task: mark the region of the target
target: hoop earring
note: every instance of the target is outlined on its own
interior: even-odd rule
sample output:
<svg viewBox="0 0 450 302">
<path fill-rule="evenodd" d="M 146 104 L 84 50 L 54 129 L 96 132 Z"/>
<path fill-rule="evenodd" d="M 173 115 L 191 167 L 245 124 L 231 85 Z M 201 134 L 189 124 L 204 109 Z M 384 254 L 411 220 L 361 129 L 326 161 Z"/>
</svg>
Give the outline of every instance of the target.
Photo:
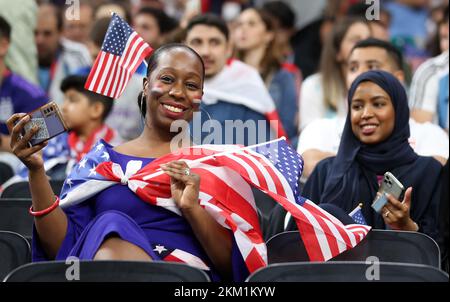
<svg viewBox="0 0 450 302">
<path fill-rule="evenodd" d="M 143 112 L 143 107 L 145 96 L 144 92 L 142 92 L 139 103 L 139 107 L 143 115 L 145 116 L 145 112 Z"/>
<path fill-rule="evenodd" d="M 146 116 L 147 118 L 146 111 L 146 105 L 144 109 L 145 95 L 143 90 L 140 97 L 140 98 L 138 102 L 139 110 L 140 108 L 141 118 L 141 127 L 142 127 L 141 131 L 143 131 L 146 125 L 148 128 L 147 121 Z"/>
</svg>

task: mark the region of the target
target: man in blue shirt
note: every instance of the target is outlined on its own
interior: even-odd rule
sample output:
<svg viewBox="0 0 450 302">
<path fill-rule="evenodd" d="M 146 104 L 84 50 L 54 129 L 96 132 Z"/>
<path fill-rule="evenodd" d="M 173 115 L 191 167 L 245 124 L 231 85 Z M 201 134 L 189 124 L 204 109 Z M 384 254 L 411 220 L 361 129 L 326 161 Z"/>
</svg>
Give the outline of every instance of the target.
<svg viewBox="0 0 450 302">
<path fill-rule="evenodd" d="M 275 105 L 257 70 L 242 62 L 230 59 L 232 51 L 232 47 L 229 38 L 229 32 L 225 22 L 221 18 L 211 14 L 204 14 L 192 19 L 187 26 L 186 44 L 194 49 L 203 59 L 205 66 L 205 74 L 204 93 L 201 105 L 201 122 L 194 117 L 192 129 L 194 137 L 194 142 L 210 144 L 237 144 L 250 145 L 270 140 L 274 136 L 271 132 L 272 122 L 269 126 L 269 120 L 278 120 Z M 201 141 L 198 140 L 201 133 Z"/>
<path fill-rule="evenodd" d="M 9 151 L 9 133 L 6 125 L 6 121 L 12 114 L 20 112 L 28 113 L 38 108 L 47 102 L 47 96 L 40 88 L 28 82 L 18 75 L 11 73 L 5 64 L 4 60 L 7 53 L 10 41 L 11 27 L 4 18 L 0 17 L 0 152 L 5 151 Z"/>
</svg>

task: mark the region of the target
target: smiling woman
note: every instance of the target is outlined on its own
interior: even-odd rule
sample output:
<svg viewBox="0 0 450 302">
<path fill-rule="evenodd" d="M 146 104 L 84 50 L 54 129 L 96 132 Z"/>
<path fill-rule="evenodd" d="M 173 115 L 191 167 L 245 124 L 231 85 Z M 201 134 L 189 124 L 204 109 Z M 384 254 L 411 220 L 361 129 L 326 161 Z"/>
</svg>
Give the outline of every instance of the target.
<svg viewBox="0 0 450 302">
<path fill-rule="evenodd" d="M 360 75 L 352 84 L 348 97 L 349 109 L 337 156 L 322 160 L 316 167 L 305 185 L 302 195 L 312 200 L 318 200 L 322 204 L 332 204 L 349 213 L 360 203 L 364 204 L 362 211 L 366 221 L 374 228 L 419 231 L 436 238 L 437 232 L 437 211 L 441 182 L 439 177 L 441 169 L 440 163 L 431 157 L 422 157 L 415 154 L 407 141 L 410 135 L 409 124 L 409 112 L 406 93 L 402 85 L 392 74 L 382 71 L 370 71 Z M 382 175 L 389 170 L 407 189 L 402 200 L 397 200 L 391 196 L 387 204 L 382 210 L 380 215 L 371 208 L 371 203 L 376 195 Z"/>
<path fill-rule="evenodd" d="M 155 51 L 149 61 L 147 74 L 138 103 L 145 120 L 144 130 L 138 138 L 114 148 L 103 141 L 99 142 L 77 166 L 66 180 L 61 197 L 62 208 L 58 206 L 59 198 L 55 198 L 43 168 L 43 161 L 38 152 L 44 145 L 28 148 L 26 144 L 34 130 L 19 140 L 19 135 L 27 119 L 20 114 L 10 118 L 8 122 L 12 136 L 13 150 L 29 169 L 32 203 L 31 214 L 35 216 L 33 243 L 33 261 L 54 259 L 62 260 L 72 255 L 81 259 L 106 260 L 135 260 L 150 261 L 155 260 L 180 261 L 207 271 L 212 280 L 236 279 L 241 281 L 249 274 L 231 231 L 216 221 L 199 202 L 200 176 L 191 172 L 185 161 L 180 160 L 161 163 L 160 158 L 171 153 L 171 140 L 178 134 L 170 131 L 171 124 L 176 120 L 190 121 L 198 106 L 203 93 L 204 66 L 200 57 L 189 47 L 178 44 L 168 44 Z M 168 199 L 146 187 L 135 188 L 130 180 L 153 163 L 162 170 L 166 184 L 158 183 L 158 190 L 167 191 Z M 66 201 L 78 194 L 88 194 L 84 198 L 71 203 Z"/>
<path fill-rule="evenodd" d="M 372 82 L 362 82 L 356 89 L 350 105 L 351 109 L 351 118 L 352 130 L 358 140 L 365 144 L 374 144 L 379 143 L 387 139 L 391 134 L 394 128 L 395 120 L 395 111 L 390 97 L 386 91 L 376 84 Z"/>
</svg>

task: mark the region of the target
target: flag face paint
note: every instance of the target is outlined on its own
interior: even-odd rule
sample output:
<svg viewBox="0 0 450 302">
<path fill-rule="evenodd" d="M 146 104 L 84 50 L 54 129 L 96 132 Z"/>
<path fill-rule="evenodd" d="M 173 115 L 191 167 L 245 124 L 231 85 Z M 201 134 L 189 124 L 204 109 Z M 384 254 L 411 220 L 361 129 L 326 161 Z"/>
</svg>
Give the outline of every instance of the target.
<svg viewBox="0 0 450 302">
<path fill-rule="evenodd" d="M 161 97 L 164 93 L 163 88 L 158 86 L 159 85 L 156 85 L 152 87 L 150 92 L 152 96 L 155 96 L 153 97 L 157 98 Z"/>
</svg>

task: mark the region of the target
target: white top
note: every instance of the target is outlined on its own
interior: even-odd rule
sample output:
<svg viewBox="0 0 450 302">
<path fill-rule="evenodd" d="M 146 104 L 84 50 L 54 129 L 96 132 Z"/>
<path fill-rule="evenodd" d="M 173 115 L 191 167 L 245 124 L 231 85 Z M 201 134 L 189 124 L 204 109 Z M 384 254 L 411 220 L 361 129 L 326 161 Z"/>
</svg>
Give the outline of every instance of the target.
<svg viewBox="0 0 450 302">
<path fill-rule="evenodd" d="M 50 100 L 55 101 L 58 105 L 62 104 L 64 99 L 64 95 L 60 88 L 61 83 L 65 77 L 72 74 L 77 73 L 80 69 L 92 66 L 91 56 L 87 48 L 84 44 L 79 43 L 63 38 L 61 38 L 60 42 L 62 46 L 62 51 L 58 60 L 55 71 L 54 77 L 50 84 L 49 92 L 48 93 Z"/>
<path fill-rule="evenodd" d="M 309 124 L 302 132 L 299 138 L 298 147 L 297 151 L 302 155 L 306 150 L 317 149 L 321 151 L 337 154 L 345 122 L 345 118 L 332 118 L 330 119 L 319 119 Z M 439 156 L 448 159 L 449 153 L 449 138 L 447 133 L 439 127 L 431 123 L 418 123 L 411 119 L 409 121 L 411 135 L 409 141 L 412 148 L 418 155 L 425 156 Z"/>
<path fill-rule="evenodd" d="M 300 131 L 302 131 L 307 125 L 315 120 L 323 118 L 332 118 L 336 116 L 336 113 L 328 108 L 325 103 L 322 84 L 322 78 L 320 73 L 316 73 L 306 78 L 301 87 L 299 116 L 300 126 Z M 347 105 L 344 97 L 337 102 L 338 108 L 337 116 L 345 117 L 347 110 Z"/>
<path fill-rule="evenodd" d="M 415 73 L 411 85 L 409 103 L 410 108 L 415 108 L 424 110 L 434 114 L 434 122 L 437 123 L 438 98 L 439 94 L 439 83 L 443 77 L 449 73 L 449 51 L 447 51 L 438 56 L 430 59 L 421 64 Z M 447 113 L 449 111 L 447 103 Z"/>
</svg>

